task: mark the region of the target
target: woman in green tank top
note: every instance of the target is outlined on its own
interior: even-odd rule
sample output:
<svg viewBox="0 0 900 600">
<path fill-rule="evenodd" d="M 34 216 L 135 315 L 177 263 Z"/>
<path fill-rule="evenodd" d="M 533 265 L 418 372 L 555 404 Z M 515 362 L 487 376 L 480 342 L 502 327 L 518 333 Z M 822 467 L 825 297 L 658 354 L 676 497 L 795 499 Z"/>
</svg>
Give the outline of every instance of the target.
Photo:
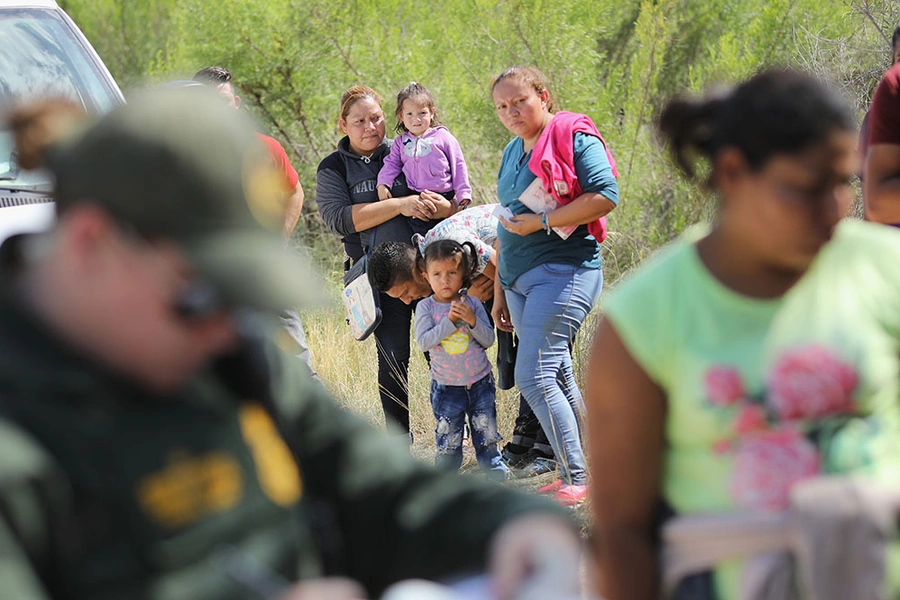
<svg viewBox="0 0 900 600">
<path fill-rule="evenodd" d="M 656 536 L 661 512 L 678 515 L 731 514 L 771 515 L 787 509 L 794 484 L 821 474 L 862 474 L 877 482 L 900 482 L 900 409 L 898 405 L 900 362 L 900 233 L 883 227 L 844 219 L 854 200 L 850 185 L 855 169 L 854 118 L 843 98 L 811 77 L 791 71 L 770 71 L 755 76 L 725 96 L 672 100 L 661 114 L 659 126 L 680 168 L 693 179 L 697 157 L 710 161 L 708 185 L 721 198 L 717 217 L 706 234 L 688 234 L 658 254 L 610 295 L 595 340 L 588 371 L 587 399 L 592 456 L 595 529 L 603 596 L 609 600 L 657 598 L 660 577 Z M 733 562 L 685 581 L 675 598 L 735 598 L 745 579 L 745 563 Z"/>
</svg>

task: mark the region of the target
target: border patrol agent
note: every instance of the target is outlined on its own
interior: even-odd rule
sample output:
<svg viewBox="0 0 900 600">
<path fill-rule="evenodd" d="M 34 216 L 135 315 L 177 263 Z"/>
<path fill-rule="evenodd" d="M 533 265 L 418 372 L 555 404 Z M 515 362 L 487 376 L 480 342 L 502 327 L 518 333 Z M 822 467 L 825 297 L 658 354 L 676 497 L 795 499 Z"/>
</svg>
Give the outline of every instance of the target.
<svg viewBox="0 0 900 600">
<path fill-rule="evenodd" d="M 284 277 L 308 268 L 252 217 L 279 190 L 250 126 L 213 96 L 169 90 L 134 100 L 48 150 L 45 159 L 57 180 L 58 223 L 50 233 L 10 238 L 0 252 L 0 598 L 20 600 L 52 599 L 217 600 L 260 597 L 215 566 L 223 547 L 287 581 L 302 581 L 288 591 L 289 598 L 357 598 L 376 595 L 393 582 L 413 577 L 438 579 L 456 573 L 490 570 L 501 596 L 511 596 L 524 575 L 549 558 L 571 553 L 577 562 L 578 538 L 570 524 L 550 505 L 489 482 L 440 473 L 411 459 L 406 448 L 339 408 L 298 363 L 276 350 L 246 309 L 271 313 L 310 300 L 312 277 Z M 27 140 L 28 123 L 18 122 L 16 134 Z M 319 578 L 340 574 L 348 580 Z"/>
</svg>

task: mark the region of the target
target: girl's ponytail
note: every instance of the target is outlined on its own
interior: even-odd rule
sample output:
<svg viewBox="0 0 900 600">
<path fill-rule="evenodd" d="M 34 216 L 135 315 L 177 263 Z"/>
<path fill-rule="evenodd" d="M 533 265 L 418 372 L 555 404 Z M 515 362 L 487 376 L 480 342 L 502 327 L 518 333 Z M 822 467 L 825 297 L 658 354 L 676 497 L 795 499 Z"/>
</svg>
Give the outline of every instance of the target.
<svg viewBox="0 0 900 600">
<path fill-rule="evenodd" d="M 451 239 L 443 239 L 434 241 L 427 245 L 423 254 L 417 256 L 416 268 L 425 271 L 428 262 L 435 260 L 456 259 L 463 276 L 462 287 L 470 287 L 471 280 L 478 263 L 476 247 L 470 242 L 459 243 Z"/>
<path fill-rule="evenodd" d="M 834 87 L 807 74 L 789 69 L 774 69 L 761 72 L 729 91 L 697 99 L 678 97 L 670 101 L 662 110 L 657 123 L 661 137 L 667 142 L 677 165 L 690 179 L 696 179 L 695 166 L 698 158 L 707 158 L 712 164 L 710 183 L 714 183 L 716 154 L 724 147 L 733 147 L 740 150 L 750 169 L 759 170 L 773 157 L 780 154 L 792 155 L 823 141 L 836 131 L 852 132 L 856 130 L 855 115 L 849 104 Z"/>
<path fill-rule="evenodd" d="M 711 161 L 718 149 L 715 140 L 717 120 L 726 101 L 724 97 L 695 98 L 677 97 L 667 104 L 660 113 L 657 124 L 661 138 L 667 143 L 676 164 L 690 180 L 694 180 L 696 176 L 696 162 L 699 156 Z"/>
<path fill-rule="evenodd" d="M 478 265 L 478 258 L 477 251 L 473 243 L 469 241 L 461 243 L 462 255 L 461 265 L 464 275 L 463 282 L 466 287 L 470 287 Z"/>
</svg>

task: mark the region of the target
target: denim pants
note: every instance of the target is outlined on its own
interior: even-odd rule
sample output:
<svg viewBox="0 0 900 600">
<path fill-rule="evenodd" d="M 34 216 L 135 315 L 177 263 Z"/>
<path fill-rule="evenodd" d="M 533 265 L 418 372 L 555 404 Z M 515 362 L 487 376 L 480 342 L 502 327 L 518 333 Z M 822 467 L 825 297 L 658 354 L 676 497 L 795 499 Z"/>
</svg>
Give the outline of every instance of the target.
<svg viewBox="0 0 900 600">
<path fill-rule="evenodd" d="M 377 350 L 379 394 L 386 422 L 398 425 L 403 432 L 409 433 L 409 420 L 408 375 L 410 356 L 410 325 L 414 307 L 406 304 L 399 300 L 382 293 L 380 297 L 382 320 L 374 332 Z"/>
<path fill-rule="evenodd" d="M 495 401 L 496 391 L 493 375 L 489 374 L 469 386 L 444 385 L 432 380 L 431 393 L 431 401 L 436 423 L 435 429 L 437 452 L 434 463 L 439 467 L 454 471 L 459 469 L 462 462 L 462 450 L 465 420 L 468 417 L 472 440 L 479 466 L 486 472 L 504 476 L 508 470 L 500 455 L 498 444 L 502 439 L 498 432 Z"/>
<path fill-rule="evenodd" d="M 561 480 L 580 485 L 587 482 L 586 465 L 581 439 L 583 430 L 584 402 L 575 380 L 569 344 L 598 298 L 602 287 L 602 271 L 563 264 L 542 264 L 523 273 L 505 293 L 511 318 L 519 339 L 515 371 L 516 384 L 546 432 L 560 466 Z"/>
</svg>

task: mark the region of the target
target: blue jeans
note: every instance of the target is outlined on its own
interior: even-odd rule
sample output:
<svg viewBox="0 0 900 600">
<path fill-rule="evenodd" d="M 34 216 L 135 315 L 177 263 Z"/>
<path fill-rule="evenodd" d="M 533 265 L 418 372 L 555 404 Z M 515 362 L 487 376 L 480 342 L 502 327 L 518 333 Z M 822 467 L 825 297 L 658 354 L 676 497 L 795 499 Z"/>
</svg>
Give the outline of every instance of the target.
<svg viewBox="0 0 900 600">
<path fill-rule="evenodd" d="M 490 474 L 505 476 L 508 470 L 500 455 L 498 444 L 502 439 L 498 432 L 496 414 L 495 399 L 496 393 L 493 375 L 489 374 L 471 385 L 465 386 L 444 385 L 432 380 L 431 393 L 431 401 L 436 423 L 435 428 L 437 452 L 435 459 L 436 466 L 454 471 L 458 470 L 462 462 L 462 450 L 465 420 L 467 415 L 477 460 L 481 468 Z"/>
<path fill-rule="evenodd" d="M 587 482 L 586 465 L 581 439 L 585 406 L 575 380 L 569 344 L 598 298 L 602 287 L 602 271 L 561 264 L 543 264 L 523 273 L 505 293 L 511 318 L 519 339 L 515 371 L 516 384 L 546 432 L 560 466 L 561 477 L 565 482 L 581 485 Z"/>
</svg>

